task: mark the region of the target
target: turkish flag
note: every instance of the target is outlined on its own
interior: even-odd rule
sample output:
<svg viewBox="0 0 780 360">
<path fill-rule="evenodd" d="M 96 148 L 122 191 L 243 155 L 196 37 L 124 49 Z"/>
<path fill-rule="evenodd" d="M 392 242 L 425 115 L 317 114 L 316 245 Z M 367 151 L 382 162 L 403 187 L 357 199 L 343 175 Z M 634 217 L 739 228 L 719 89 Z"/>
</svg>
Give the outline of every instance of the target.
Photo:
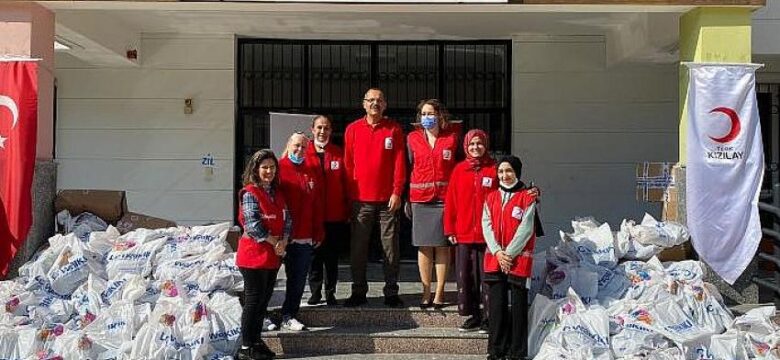
<svg viewBox="0 0 780 360">
<path fill-rule="evenodd" d="M 25 240 L 32 222 L 32 200 L 31 191 L 36 153 L 37 119 L 38 86 L 37 75 L 38 64 L 33 61 L 14 61 L 4 62 L 0 61 L 0 279 L 6 276 L 12 259 Z"/>
</svg>

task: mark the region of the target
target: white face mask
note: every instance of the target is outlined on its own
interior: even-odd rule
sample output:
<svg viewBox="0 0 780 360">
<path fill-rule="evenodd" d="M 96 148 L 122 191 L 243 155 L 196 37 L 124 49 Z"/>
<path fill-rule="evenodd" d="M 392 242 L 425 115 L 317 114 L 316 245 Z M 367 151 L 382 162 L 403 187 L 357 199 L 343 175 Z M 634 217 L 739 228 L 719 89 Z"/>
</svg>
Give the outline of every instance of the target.
<svg viewBox="0 0 780 360">
<path fill-rule="evenodd" d="M 323 148 L 328 144 L 327 140 L 326 142 L 320 142 L 315 139 L 314 142 L 315 146 L 317 146 L 319 148 Z"/>
<path fill-rule="evenodd" d="M 518 184 L 519 180 L 517 179 L 515 179 L 514 182 L 508 185 L 507 185 L 502 182 L 499 183 L 501 188 L 507 189 L 511 189 L 516 185 Z"/>
</svg>

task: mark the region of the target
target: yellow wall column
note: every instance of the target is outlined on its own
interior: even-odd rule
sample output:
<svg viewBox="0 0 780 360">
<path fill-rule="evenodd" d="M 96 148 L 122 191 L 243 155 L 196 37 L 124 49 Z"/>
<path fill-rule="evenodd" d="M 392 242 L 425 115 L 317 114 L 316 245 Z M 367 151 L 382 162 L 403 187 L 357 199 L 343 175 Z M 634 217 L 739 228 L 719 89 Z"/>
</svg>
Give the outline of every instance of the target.
<svg viewBox="0 0 780 360">
<path fill-rule="evenodd" d="M 680 33 L 679 37 L 680 57 L 681 62 L 747 63 L 751 62 L 751 20 L 753 8 L 739 7 L 705 7 L 692 10 L 682 16 L 680 22 Z M 679 126 L 679 163 L 684 166 L 687 162 L 686 146 L 687 138 L 687 92 L 689 79 L 687 67 L 681 65 L 680 70 L 679 97 L 680 101 Z"/>
</svg>

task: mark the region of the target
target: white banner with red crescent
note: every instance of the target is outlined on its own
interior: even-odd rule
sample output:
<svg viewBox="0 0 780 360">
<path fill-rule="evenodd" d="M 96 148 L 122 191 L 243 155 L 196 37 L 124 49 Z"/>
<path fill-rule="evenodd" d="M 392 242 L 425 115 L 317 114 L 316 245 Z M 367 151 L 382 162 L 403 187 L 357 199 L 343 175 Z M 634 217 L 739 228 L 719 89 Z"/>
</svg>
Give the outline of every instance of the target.
<svg viewBox="0 0 780 360">
<path fill-rule="evenodd" d="M 755 71 L 762 65 L 750 64 L 705 64 L 689 63 L 688 114 L 686 190 L 687 222 L 694 247 L 701 259 L 731 285 L 742 274 L 754 257 L 762 236 L 757 205 L 764 171 L 763 149 L 759 117 L 755 91 Z"/>
</svg>

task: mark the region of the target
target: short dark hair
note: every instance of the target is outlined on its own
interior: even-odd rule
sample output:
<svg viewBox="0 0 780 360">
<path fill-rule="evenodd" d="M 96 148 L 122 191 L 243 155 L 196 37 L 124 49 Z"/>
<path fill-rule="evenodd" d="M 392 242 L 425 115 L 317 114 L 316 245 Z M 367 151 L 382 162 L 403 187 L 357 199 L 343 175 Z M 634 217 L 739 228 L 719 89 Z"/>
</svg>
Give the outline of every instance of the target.
<svg viewBox="0 0 780 360">
<path fill-rule="evenodd" d="M 259 187 L 261 182 L 258 176 L 258 169 L 260 165 L 264 160 L 271 159 L 274 163 L 277 169 L 275 176 L 271 184 L 275 188 L 279 182 L 279 163 L 273 151 L 269 149 L 261 149 L 254 153 L 247 164 L 243 173 L 242 180 L 244 186 L 251 184 L 253 184 Z"/>
</svg>

